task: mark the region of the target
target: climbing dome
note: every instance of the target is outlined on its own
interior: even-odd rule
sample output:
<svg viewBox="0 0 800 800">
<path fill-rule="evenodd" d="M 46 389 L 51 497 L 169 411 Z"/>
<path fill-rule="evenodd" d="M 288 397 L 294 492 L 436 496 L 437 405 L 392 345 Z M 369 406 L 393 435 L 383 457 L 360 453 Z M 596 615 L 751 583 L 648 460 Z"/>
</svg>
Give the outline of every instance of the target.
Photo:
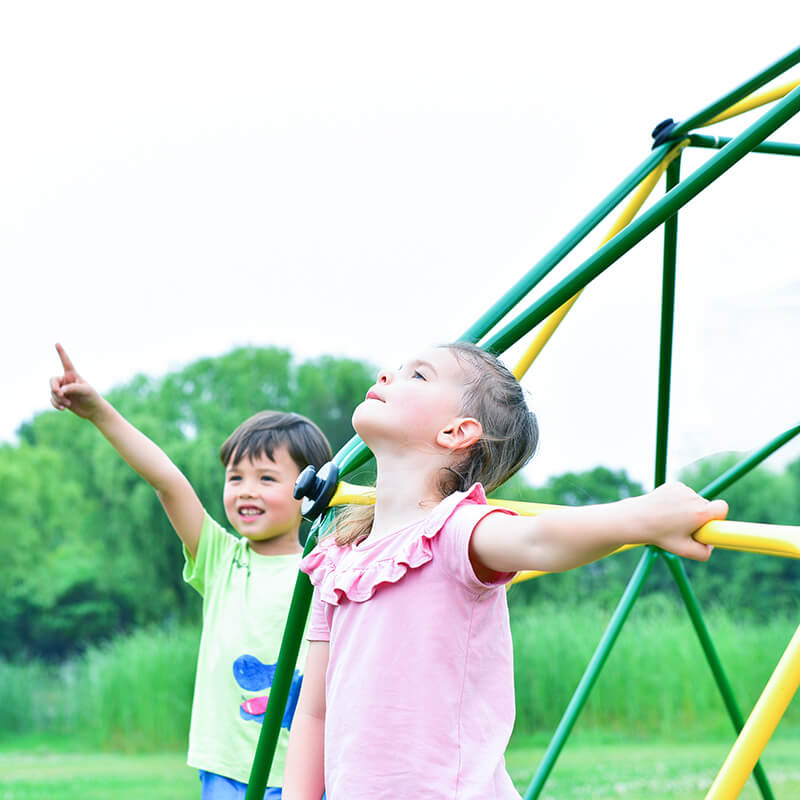
<svg viewBox="0 0 800 800">
<path fill-rule="evenodd" d="M 771 141 L 767 138 L 800 110 L 800 80 L 764 89 L 800 62 L 799 47 L 682 123 L 667 119 L 654 128 L 652 151 L 633 171 L 461 336 L 499 355 L 531 334 L 532 338 L 514 371 L 521 380 L 586 286 L 658 227 L 663 225 L 663 260 L 658 391 L 655 399 L 656 431 L 654 466 L 655 486 L 665 482 L 666 474 L 674 314 L 678 211 L 750 152 L 800 157 L 799 144 Z M 738 796 L 752 772 L 764 800 L 775 797 L 758 759 L 800 684 L 800 626 L 795 633 L 746 721 L 740 711 L 680 558 L 651 546 L 646 546 L 524 797 L 528 800 L 538 798 L 656 560 L 663 559 L 679 591 L 724 704 L 738 735 L 705 800 L 730 800 Z M 312 595 L 312 588 L 307 576 L 299 572 L 246 798 L 252 800 L 263 797 Z M 302 475 L 303 513 L 315 520 L 304 551 L 309 552 L 331 522 L 331 509 L 344 504 L 373 502 L 372 490 L 340 480 L 366 463 L 372 455 L 356 436 L 316 475 Z M 764 525 L 722 520 L 705 525 L 696 535 L 700 541 L 726 549 L 800 559 L 800 520 L 797 525 Z M 550 289 L 529 300 L 536 287 L 582 240 L 627 199 L 626 205 L 597 250 Z M 712 499 L 800 433 L 799 425 L 784 431 L 701 490 L 702 496 Z M 694 132 L 755 109 L 763 109 L 760 117 L 735 137 L 712 136 Z M 710 149 L 715 152 L 689 176 L 681 177 L 681 153 L 689 147 Z M 490 500 L 528 515 L 541 512 L 542 505 Z M 639 213 L 664 174 L 665 196 Z M 542 573 L 521 573 L 516 581 L 538 577 Z"/>
</svg>

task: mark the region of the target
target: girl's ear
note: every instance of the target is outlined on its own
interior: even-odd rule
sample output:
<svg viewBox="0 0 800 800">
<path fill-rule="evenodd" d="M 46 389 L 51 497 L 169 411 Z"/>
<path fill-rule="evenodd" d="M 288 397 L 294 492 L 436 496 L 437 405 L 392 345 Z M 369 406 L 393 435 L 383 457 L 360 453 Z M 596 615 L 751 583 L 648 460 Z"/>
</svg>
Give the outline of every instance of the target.
<svg viewBox="0 0 800 800">
<path fill-rule="evenodd" d="M 482 435 L 482 424 L 477 420 L 470 417 L 463 418 L 458 417 L 449 426 L 440 430 L 436 437 L 436 443 L 440 446 L 452 451 L 462 450 L 468 448 L 480 439 Z"/>
</svg>

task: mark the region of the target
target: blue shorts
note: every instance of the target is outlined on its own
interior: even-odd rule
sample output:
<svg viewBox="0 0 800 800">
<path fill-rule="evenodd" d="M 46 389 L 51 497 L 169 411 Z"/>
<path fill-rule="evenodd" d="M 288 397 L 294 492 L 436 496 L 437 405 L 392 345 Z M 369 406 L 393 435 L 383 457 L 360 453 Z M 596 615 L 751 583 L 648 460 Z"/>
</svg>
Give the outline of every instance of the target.
<svg viewBox="0 0 800 800">
<path fill-rule="evenodd" d="M 199 777 L 202 785 L 201 800 L 245 800 L 247 789 L 247 784 L 210 772 L 199 770 Z M 271 788 L 267 787 L 264 794 L 264 800 L 280 800 L 282 793 L 281 788 Z"/>
</svg>

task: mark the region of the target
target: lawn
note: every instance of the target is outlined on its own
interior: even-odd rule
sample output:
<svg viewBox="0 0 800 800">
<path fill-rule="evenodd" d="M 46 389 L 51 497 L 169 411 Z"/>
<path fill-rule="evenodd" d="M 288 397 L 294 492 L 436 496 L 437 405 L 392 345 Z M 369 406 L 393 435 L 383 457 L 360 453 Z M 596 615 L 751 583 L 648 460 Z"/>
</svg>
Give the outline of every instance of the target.
<svg viewBox="0 0 800 800">
<path fill-rule="evenodd" d="M 629 742 L 605 744 L 590 743 L 578 740 L 567 743 L 540 796 L 540 800 L 657 800 L 702 800 L 727 756 L 732 742 Z M 781 740 L 776 738 L 765 751 L 762 762 L 776 800 L 794 800 L 800 797 L 800 742 L 795 738 Z M 507 753 L 507 766 L 517 788 L 524 794 L 545 751 L 545 747 L 516 740 Z M 744 800 L 755 800 L 762 796 L 751 777 L 740 797 Z"/>
<path fill-rule="evenodd" d="M 199 800 L 199 783 L 195 771 L 186 766 L 183 753 L 140 755 L 70 752 L 62 746 L 50 746 L 40 743 L 22 750 L 7 744 L 0 752 L 0 800 L 171 800 Z M 672 800 L 702 800 L 726 755 L 729 745 L 725 743 L 636 743 L 628 742 L 604 744 L 576 741 L 567 744 L 541 796 L 542 800 Z M 763 759 L 776 800 L 800 798 L 800 740 L 792 738 L 771 742 Z M 517 740 L 507 752 L 507 765 L 516 784 L 523 793 L 545 749 L 541 744 Z M 755 800 L 761 795 L 751 780 L 740 797 L 744 800 Z"/>
<path fill-rule="evenodd" d="M 185 755 L 181 753 L 138 755 L 33 751 L 0 751 L 0 800 L 120 800 L 199 800 L 200 786 L 196 771 L 189 769 L 185 763 Z"/>
</svg>

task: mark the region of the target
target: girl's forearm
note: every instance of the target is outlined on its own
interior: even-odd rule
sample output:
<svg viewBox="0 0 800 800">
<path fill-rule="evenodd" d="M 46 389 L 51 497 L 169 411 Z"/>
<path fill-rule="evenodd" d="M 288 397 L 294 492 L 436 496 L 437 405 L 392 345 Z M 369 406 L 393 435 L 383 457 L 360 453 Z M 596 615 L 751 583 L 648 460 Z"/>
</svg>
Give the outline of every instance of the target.
<svg viewBox="0 0 800 800">
<path fill-rule="evenodd" d="M 607 504 L 555 509 L 534 517 L 510 517 L 492 513 L 479 523 L 473 534 L 470 553 L 477 566 L 500 572 L 530 569 L 551 572 L 565 571 L 601 558 L 626 544 L 654 544 L 678 555 L 699 560 L 707 560 L 711 549 L 693 539 L 693 533 L 712 519 L 723 519 L 727 513 L 727 504 L 720 499 L 710 503 L 682 483 L 665 484 L 648 494 Z"/>
<path fill-rule="evenodd" d="M 284 800 L 320 800 L 324 791 L 324 719 L 304 713 L 298 708 L 293 719 L 290 734 L 289 745 L 287 753 L 282 796 Z"/>
<path fill-rule="evenodd" d="M 607 504 L 582 507 L 567 507 L 543 514 L 535 519 L 538 540 L 552 556 L 554 562 L 549 565 L 551 571 L 562 571 L 603 558 L 625 544 L 640 543 L 645 540 L 646 535 L 637 521 L 636 509 L 627 500 Z"/>
</svg>

